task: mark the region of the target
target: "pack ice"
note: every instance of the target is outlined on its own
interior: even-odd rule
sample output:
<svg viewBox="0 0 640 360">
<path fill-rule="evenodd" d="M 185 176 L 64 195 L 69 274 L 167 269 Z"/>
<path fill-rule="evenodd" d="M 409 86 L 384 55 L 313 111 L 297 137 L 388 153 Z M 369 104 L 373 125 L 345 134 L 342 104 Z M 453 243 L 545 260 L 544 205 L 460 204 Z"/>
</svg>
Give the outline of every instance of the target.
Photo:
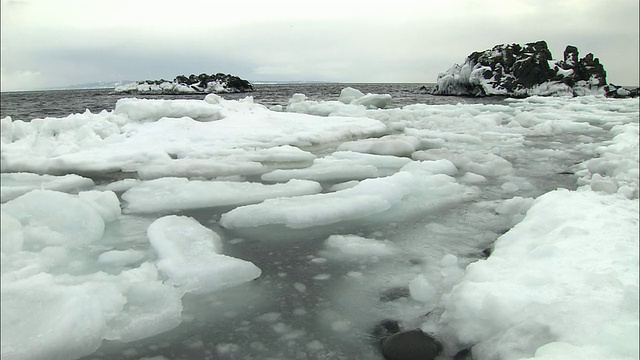
<svg viewBox="0 0 640 360">
<path fill-rule="evenodd" d="M 315 338 L 319 333 L 294 328 L 280 313 L 258 311 L 272 300 L 260 293 L 278 279 L 299 296 L 311 296 L 317 283 L 332 284 L 334 291 L 326 296 L 343 309 L 318 309 L 318 323 L 354 343 L 348 334 L 358 326 L 373 325 L 364 317 L 390 314 L 435 336 L 443 345 L 443 356 L 451 358 L 465 348 L 477 359 L 638 358 L 638 100 L 588 96 L 576 98 L 528 98 L 495 104 L 413 105 L 390 109 L 390 97 L 344 89 L 337 101 L 308 101 L 304 95 L 294 94 L 287 107 L 274 112 L 248 98 L 234 102 L 210 94 L 201 101 L 121 99 L 114 110 L 27 121 L 2 118 L 1 327 L 2 359 L 75 359 L 95 353 L 105 341 L 132 343 L 190 326 L 192 303 L 205 302 L 219 318 L 256 310 L 249 323 L 276 334 L 281 356 L 296 356 L 303 347 L 305 356 L 327 356 L 332 347 Z M 343 276 L 315 272 L 309 279 L 297 280 L 295 270 L 260 269 L 271 251 L 248 260 L 228 252 L 231 244 L 244 244 L 248 257 L 253 249 L 270 247 L 269 239 L 284 234 L 304 234 L 297 237 L 319 242 L 309 265 L 340 269 L 355 266 Z M 480 252 L 486 233 L 474 233 L 474 226 L 495 221 L 510 229 L 494 239 L 493 253 L 485 260 L 469 253 Z M 250 347 L 242 343 L 212 344 L 220 356 L 265 356 L 267 345 L 255 340 Z M 406 298 L 383 306 L 352 291 L 375 295 L 388 280 L 409 290 Z M 548 189 L 541 193 L 550 176 L 571 170 L 573 189 Z M 298 307 L 290 312 L 299 318 L 315 311 Z M 372 310 L 360 319 L 343 319 L 340 314 L 358 314 Z M 365 231 L 374 226 L 396 237 Z M 225 294 L 235 300 L 217 308 Z M 452 211 L 460 217 L 444 217 Z"/>
</svg>

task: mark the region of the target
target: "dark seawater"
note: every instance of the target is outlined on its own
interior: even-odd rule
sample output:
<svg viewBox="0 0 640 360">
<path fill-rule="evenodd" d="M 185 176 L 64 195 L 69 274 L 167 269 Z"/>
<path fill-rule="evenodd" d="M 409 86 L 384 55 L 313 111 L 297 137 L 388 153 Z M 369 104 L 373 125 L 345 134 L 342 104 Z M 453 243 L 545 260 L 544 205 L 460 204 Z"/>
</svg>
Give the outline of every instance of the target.
<svg viewBox="0 0 640 360">
<path fill-rule="evenodd" d="M 28 121 L 32 119 L 51 117 L 64 117 L 71 114 L 85 112 L 88 108 L 93 114 L 105 110 L 110 111 L 114 109 L 117 101 L 122 98 L 171 99 L 204 99 L 205 95 L 138 95 L 114 93 L 113 89 L 83 89 L 81 90 L 62 90 L 11 92 L 4 92 L 0 94 L 0 119 L 9 116 L 14 120 Z M 420 90 L 422 84 L 397 84 L 377 83 L 357 84 L 335 83 L 308 83 L 304 84 L 254 84 L 256 91 L 249 93 L 227 94 L 221 94 L 222 98 L 237 100 L 251 95 L 255 102 L 269 107 L 275 105 L 286 106 L 291 96 L 297 93 L 305 94 L 309 100 L 338 100 L 341 90 L 349 86 L 358 89 L 364 93 L 385 94 L 390 94 L 393 100 L 390 106 L 394 108 L 416 103 L 431 104 L 484 103 L 501 103 L 504 98 L 479 98 L 448 96 L 439 96 L 427 94 Z M 434 84 L 426 84 L 427 89 Z"/>
</svg>

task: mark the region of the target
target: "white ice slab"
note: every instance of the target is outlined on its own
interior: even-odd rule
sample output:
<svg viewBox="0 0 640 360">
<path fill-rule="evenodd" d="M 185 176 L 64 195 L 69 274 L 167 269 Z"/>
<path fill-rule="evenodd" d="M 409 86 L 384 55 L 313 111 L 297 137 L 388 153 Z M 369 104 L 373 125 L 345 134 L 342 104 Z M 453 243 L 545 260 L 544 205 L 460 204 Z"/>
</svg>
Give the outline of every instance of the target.
<svg viewBox="0 0 640 360">
<path fill-rule="evenodd" d="M 638 203 L 617 195 L 605 195 L 590 191 L 576 192 L 558 190 L 546 194 L 536 199 L 525 218 L 496 242 L 494 251 L 488 259 L 479 261 L 468 266 L 464 280 L 454 288 L 446 303 L 446 310 L 441 319 L 442 324 L 452 327 L 462 343 L 474 346 L 474 356 L 481 358 L 571 358 L 578 354 L 582 358 L 632 358 L 638 354 Z"/>
<path fill-rule="evenodd" d="M 454 201 L 465 195 L 465 187 L 457 184 L 452 177 L 432 171 L 440 166 L 436 162 L 411 162 L 396 174 L 386 177 L 364 180 L 353 187 L 331 193 L 267 200 L 263 203 L 239 207 L 221 216 L 220 224 L 227 228 L 253 227 L 272 224 L 281 224 L 291 228 L 304 228 L 363 218 L 386 211 L 403 200 L 416 197 L 420 198 L 424 197 L 423 207 L 436 206 L 448 201 Z"/>
<path fill-rule="evenodd" d="M 201 225 L 195 220 L 189 217 L 167 216 L 157 220 L 149 226 L 147 233 L 151 244 L 158 254 L 160 260 L 157 265 L 159 270 L 168 276 L 170 282 L 187 292 L 207 293 L 248 282 L 260 276 L 261 270 L 250 262 L 220 254 L 221 248 L 221 239 L 215 232 Z"/>
<path fill-rule="evenodd" d="M 121 196 L 126 203 L 124 210 L 127 213 L 153 213 L 184 210 L 189 209 L 250 204 L 260 202 L 266 199 L 289 196 L 304 195 L 319 193 L 322 189 L 321 185 L 316 182 L 303 180 L 291 180 L 282 184 L 267 185 L 259 183 L 220 181 L 206 181 L 190 180 L 183 178 L 162 178 L 143 182 L 127 191 Z"/>
</svg>

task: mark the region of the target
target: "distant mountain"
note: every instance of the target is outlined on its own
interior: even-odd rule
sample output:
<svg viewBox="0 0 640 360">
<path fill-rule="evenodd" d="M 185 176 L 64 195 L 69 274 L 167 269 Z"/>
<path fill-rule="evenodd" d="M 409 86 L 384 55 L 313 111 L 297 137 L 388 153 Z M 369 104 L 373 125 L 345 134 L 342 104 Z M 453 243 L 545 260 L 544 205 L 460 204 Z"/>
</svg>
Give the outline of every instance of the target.
<svg viewBox="0 0 640 360">
<path fill-rule="evenodd" d="M 120 81 L 107 82 L 101 81 L 89 83 L 77 84 L 65 86 L 53 87 L 47 88 L 44 90 L 62 90 L 85 89 L 106 89 L 113 88 L 132 82 L 128 80 L 124 80 Z"/>
<path fill-rule="evenodd" d="M 329 81 L 325 81 L 303 80 L 261 80 L 259 81 L 251 81 L 252 84 L 257 85 L 283 84 L 318 84 L 335 83 L 333 82 Z"/>
</svg>

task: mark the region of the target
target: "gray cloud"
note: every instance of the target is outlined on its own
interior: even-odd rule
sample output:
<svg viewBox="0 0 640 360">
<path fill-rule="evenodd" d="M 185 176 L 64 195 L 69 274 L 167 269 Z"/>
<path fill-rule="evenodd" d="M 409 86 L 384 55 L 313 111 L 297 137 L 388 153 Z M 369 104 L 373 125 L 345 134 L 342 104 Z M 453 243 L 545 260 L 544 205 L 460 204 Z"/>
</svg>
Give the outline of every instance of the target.
<svg viewBox="0 0 640 360">
<path fill-rule="evenodd" d="M 354 7 L 355 2 L 319 2 L 318 17 L 297 8 L 290 17 L 284 3 L 278 3 L 271 13 L 255 14 L 247 1 L 239 2 L 247 6 L 245 12 L 231 12 L 212 7 L 199 12 L 192 2 L 181 11 L 177 4 L 163 9 L 161 0 L 157 2 L 162 12 L 154 13 L 153 2 L 137 1 L 150 6 L 127 9 L 128 2 L 80 2 L 60 1 L 85 6 L 70 15 L 68 9 L 53 9 L 51 3 L 37 0 L 18 3 L 13 0 L 3 2 L 2 43 L 2 90 L 60 86 L 83 82 L 172 78 L 179 74 L 223 72 L 235 74 L 251 80 L 315 80 L 357 82 L 434 82 L 438 73 L 461 61 L 472 51 L 483 50 L 502 43 L 523 43 L 546 39 L 555 57 L 561 57 L 566 44 L 577 45 L 582 55 L 591 52 L 601 59 L 612 82 L 628 85 L 638 85 L 638 4 L 636 0 L 553 1 L 549 0 L 491 1 L 457 0 L 445 3 L 395 2 L 373 1 L 371 9 Z M 261 2 L 261 12 L 271 11 Z M 61 14 L 47 14 L 57 10 Z M 223 4 L 215 1 L 206 4 Z"/>
</svg>

